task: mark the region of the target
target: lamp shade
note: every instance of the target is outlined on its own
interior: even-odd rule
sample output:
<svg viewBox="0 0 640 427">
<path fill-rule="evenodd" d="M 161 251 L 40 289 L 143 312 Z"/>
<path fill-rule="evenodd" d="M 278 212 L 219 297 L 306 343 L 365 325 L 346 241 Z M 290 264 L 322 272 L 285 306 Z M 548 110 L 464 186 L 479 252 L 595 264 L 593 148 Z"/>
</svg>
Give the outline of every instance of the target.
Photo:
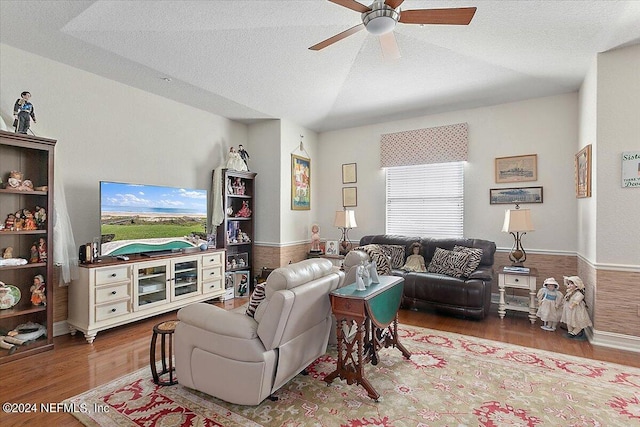
<svg viewBox="0 0 640 427">
<path fill-rule="evenodd" d="M 336 211 L 335 216 L 334 222 L 334 226 L 340 228 L 356 228 L 357 226 L 355 216 L 355 212 L 352 210 L 343 210 L 341 211 Z"/>
<path fill-rule="evenodd" d="M 505 210 L 505 214 L 502 232 L 526 232 L 535 230 L 532 223 L 529 209 L 511 209 Z"/>
</svg>

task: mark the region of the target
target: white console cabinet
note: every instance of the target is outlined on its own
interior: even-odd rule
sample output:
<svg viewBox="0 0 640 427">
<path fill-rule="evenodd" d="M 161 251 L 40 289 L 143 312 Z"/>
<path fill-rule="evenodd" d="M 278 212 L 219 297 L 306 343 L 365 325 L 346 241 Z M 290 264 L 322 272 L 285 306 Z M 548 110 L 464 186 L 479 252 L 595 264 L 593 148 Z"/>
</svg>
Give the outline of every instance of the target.
<svg viewBox="0 0 640 427">
<path fill-rule="evenodd" d="M 68 323 L 72 336 L 78 331 L 83 332 L 88 343 L 92 343 L 98 332 L 176 309 L 192 303 L 208 300 L 224 295 L 223 283 L 225 254 L 225 250 L 212 250 L 207 252 L 190 251 L 153 258 L 132 255 L 128 261 L 122 261 L 109 258 L 93 264 L 85 264 L 80 267 L 79 278 L 70 284 L 68 295 Z"/>
</svg>

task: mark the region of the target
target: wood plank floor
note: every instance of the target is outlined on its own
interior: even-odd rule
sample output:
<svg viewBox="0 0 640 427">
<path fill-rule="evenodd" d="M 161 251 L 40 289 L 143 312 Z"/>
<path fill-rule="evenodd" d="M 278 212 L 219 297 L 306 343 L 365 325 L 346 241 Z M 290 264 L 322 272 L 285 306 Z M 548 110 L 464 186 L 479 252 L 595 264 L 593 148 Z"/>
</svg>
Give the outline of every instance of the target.
<svg viewBox="0 0 640 427">
<path fill-rule="evenodd" d="M 0 379 L 0 402 L 31 403 L 59 403 L 68 398 L 111 381 L 140 368 L 149 366 L 149 346 L 152 327 L 158 322 L 176 318 L 176 313 L 172 312 L 143 321 L 99 333 L 92 345 L 88 345 L 81 334 L 55 337 L 55 350 L 1 365 L 2 375 Z M 504 320 L 500 320 L 494 306 L 494 311 L 483 321 L 466 320 L 429 313 L 401 310 L 399 314 L 400 323 L 436 329 L 583 357 L 626 365 L 640 367 L 640 354 L 594 346 L 586 342 L 575 341 L 563 337 L 563 331 L 559 330 L 554 333 L 541 330 L 539 323 L 531 325 L 524 313 L 508 312 Z M 3 427 L 33 425 L 77 426 L 82 425 L 68 413 L 32 414 L 15 415 L 0 412 L 0 423 Z M 246 299 L 234 300 L 234 304 L 238 305 Z"/>
</svg>

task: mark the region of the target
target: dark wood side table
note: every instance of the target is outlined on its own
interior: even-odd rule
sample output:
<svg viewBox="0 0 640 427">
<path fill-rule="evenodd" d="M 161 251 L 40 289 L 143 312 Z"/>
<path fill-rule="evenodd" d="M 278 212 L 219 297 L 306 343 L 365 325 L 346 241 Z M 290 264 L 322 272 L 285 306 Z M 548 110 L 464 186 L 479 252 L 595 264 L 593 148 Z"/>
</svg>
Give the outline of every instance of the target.
<svg viewBox="0 0 640 427">
<path fill-rule="evenodd" d="M 407 359 L 411 356 L 408 350 L 399 342 L 397 334 L 397 314 L 403 293 L 404 279 L 394 276 L 379 276 L 380 283 L 370 285 L 365 291 L 357 291 L 355 283 L 333 291 L 330 295 L 332 310 L 337 320 L 337 346 L 338 358 L 336 370 L 323 379 L 329 384 L 336 378 L 346 380 L 348 384 L 356 383 L 362 386 L 371 398 L 376 401 L 381 397 L 364 375 L 364 365 L 370 362 L 375 365 L 378 363 L 378 349 L 392 347 L 398 348 Z"/>
<path fill-rule="evenodd" d="M 150 346 L 150 366 L 154 383 L 164 386 L 177 384 L 178 381 L 174 378 L 175 367 L 173 365 L 173 336 L 178 320 L 160 322 L 153 327 L 153 334 Z M 162 371 L 158 374 L 156 366 L 156 344 L 158 335 L 161 335 L 161 355 Z M 161 381 L 159 376 L 169 373 L 169 381 Z M 167 347 L 168 340 L 168 349 Z"/>
</svg>

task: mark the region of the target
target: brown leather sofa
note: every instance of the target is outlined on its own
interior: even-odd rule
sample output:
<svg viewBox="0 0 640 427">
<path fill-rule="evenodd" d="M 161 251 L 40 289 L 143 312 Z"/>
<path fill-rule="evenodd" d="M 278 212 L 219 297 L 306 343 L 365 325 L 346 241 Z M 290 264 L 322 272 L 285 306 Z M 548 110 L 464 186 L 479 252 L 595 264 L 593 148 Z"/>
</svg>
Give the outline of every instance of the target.
<svg viewBox="0 0 640 427">
<path fill-rule="evenodd" d="M 491 294 L 492 282 L 496 280 L 493 268 L 496 246 L 494 242 L 478 239 L 460 239 L 424 238 L 408 236 L 390 235 L 370 235 L 360 238 L 360 246 L 371 244 L 390 245 L 401 245 L 405 247 L 405 258 L 411 254 L 410 246 L 416 242 L 420 242 L 422 246 L 421 253 L 428 267 L 437 247 L 451 251 L 456 245 L 483 249 L 482 257 L 476 270 L 467 277 L 456 278 L 442 274 L 425 272 L 408 272 L 398 269 L 393 269 L 391 274 L 401 276 L 405 279 L 402 307 L 412 309 L 433 309 L 439 312 L 475 319 L 483 319 L 489 312 L 491 301 Z M 346 257 L 344 263 L 345 270 L 348 272 L 358 265 L 361 260 L 369 257 L 362 251 L 352 251 Z M 354 276 L 348 273 L 346 284 Z"/>
</svg>

